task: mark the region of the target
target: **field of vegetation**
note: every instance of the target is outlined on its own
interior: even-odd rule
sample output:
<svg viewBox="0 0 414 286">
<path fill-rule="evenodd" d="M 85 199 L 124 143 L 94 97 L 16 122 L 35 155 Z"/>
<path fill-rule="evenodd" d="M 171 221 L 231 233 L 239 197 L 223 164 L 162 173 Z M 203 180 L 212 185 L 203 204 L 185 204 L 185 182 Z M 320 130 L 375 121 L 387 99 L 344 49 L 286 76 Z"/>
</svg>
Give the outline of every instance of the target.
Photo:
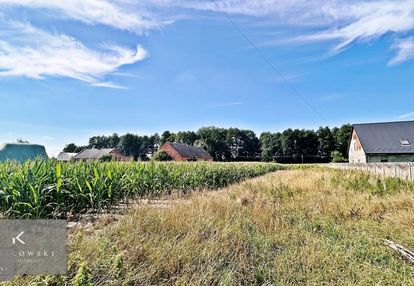
<svg viewBox="0 0 414 286">
<path fill-rule="evenodd" d="M 401 259 L 398 254 L 383 244 L 383 239 L 391 239 L 409 248 L 414 249 L 414 188 L 412 183 L 396 179 L 380 179 L 359 172 L 316 168 L 305 168 L 293 170 L 282 170 L 213 192 L 193 193 L 187 200 L 176 200 L 167 207 L 141 206 L 116 221 L 106 218 L 95 223 L 92 229 L 78 228 L 71 233 L 69 247 L 69 273 L 65 276 L 20 277 L 9 285 L 252 285 L 414 285 L 414 266 Z"/>
<path fill-rule="evenodd" d="M 158 197 L 176 192 L 185 193 L 189 191 L 207 189 L 215 189 L 227 186 L 234 183 L 280 169 L 280 165 L 268 163 L 171 163 L 138 163 L 134 162 L 126 163 L 111 162 L 107 163 L 93 162 L 81 163 L 66 163 L 62 164 L 55 161 L 48 161 L 38 160 L 22 164 L 10 162 L 0 164 L 0 214 L 9 218 L 27 218 L 31 219 L 46 218 L 65 218 L 89 212 L 103 211 L 119 203 L 128 203 L 129 199 L 152 197 Z"/>
</svg>

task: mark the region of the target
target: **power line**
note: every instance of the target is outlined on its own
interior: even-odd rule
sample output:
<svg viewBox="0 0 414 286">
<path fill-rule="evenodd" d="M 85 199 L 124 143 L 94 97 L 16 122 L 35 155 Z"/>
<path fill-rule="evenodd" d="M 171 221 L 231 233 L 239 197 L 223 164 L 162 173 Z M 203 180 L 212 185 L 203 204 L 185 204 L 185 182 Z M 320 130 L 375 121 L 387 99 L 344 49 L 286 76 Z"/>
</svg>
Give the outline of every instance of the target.
<svg viewBox="0 0 414 286">
<path fill-rule="evenodd" d="M 259 55 L 265 63 L 267 63 L 282 80 L 285 84 L 292 92 L 296 96 L 304 102 L 320 119 L 324 120 L 324 118 L 320 112 L 303 96 L 300 93 L 293 85 L 291 85 L 283 73 L 272 63 L 254 43 L 240 27 L 234 22 L 228 13 L 223 10 L 217 2 L 217 0 L 210 0 L 214 4 L 218 10 L 232 25 L 243 37 L 254 49 Z"/>
</svg>

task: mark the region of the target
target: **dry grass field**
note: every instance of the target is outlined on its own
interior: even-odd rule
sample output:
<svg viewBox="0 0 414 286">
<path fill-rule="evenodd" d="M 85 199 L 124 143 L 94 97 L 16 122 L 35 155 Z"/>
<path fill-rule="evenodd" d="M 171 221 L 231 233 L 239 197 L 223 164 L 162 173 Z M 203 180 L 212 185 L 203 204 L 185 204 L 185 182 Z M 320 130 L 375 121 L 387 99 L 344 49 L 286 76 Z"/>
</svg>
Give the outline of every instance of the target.
<svg viewBox="0 0 414 286">
<path fill-rule="evenodd" d="M 414 285 L 414 266 L 400 258 L 398 254 L 383 244 L 383 239 L 390 239 L 414 250 L 414 188 L 412 183 L 394 179 L 381 180 L 362 173 L 318 168 L 306 168 L 277 171 L 218 191 L 198 193 L 174 200 L 162 206 L 142 205 L 118 220 L 104 217 L 88 228 L 78 228 L 70 232 L 69 255 L 69 271 L 67 276 L 20 277 L 9 285 L 343 285 Z"/>
</svg>

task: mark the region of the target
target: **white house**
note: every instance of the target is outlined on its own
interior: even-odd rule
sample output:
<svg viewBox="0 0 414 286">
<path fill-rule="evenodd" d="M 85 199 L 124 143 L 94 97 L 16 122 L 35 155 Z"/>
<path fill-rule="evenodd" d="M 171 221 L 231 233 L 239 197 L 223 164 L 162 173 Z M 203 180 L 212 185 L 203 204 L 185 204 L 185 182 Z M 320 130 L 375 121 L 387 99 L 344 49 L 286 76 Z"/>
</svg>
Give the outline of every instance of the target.
<svg viewBox="0 0 414 286">
<path fill-rule="evenodd" d="M 414 162 L 414 121 L 404 121 L 402 122 L 368 123 L 369 124 L 357 124 L 353 125 L 353 129 L 348 151 L 349 155 L 349 163 L 392 162 Z"/>
</svg>

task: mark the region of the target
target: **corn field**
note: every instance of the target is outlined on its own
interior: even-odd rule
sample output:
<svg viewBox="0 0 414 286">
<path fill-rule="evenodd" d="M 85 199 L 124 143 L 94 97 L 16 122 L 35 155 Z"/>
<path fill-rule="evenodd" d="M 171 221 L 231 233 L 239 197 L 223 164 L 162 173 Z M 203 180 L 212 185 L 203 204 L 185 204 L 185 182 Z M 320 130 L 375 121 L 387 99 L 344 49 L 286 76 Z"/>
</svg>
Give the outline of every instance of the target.
<svg viewBox="0 0 414 286">
<path fill-rule="evenodd" d="M 149 197 L 158 197 L 176 192 L 187 192 L 191 190 L 210 189 L 216 189 L 250 178 L 280 169 L 280 165 L 267 163 L 172 163 L 138 162 L 123 163 L 111 162 L 107 163 L 93 162 L 61 163 L 48 160 L 36 160 L 21 164 L 13 162 L 0 163 L 0 214 L 9 218 L 66 218 L 70 216 L 76 216 L 89 212 L 106 210 L 117 204 L 126 202 L 130 199 Z"/>
</svg>

